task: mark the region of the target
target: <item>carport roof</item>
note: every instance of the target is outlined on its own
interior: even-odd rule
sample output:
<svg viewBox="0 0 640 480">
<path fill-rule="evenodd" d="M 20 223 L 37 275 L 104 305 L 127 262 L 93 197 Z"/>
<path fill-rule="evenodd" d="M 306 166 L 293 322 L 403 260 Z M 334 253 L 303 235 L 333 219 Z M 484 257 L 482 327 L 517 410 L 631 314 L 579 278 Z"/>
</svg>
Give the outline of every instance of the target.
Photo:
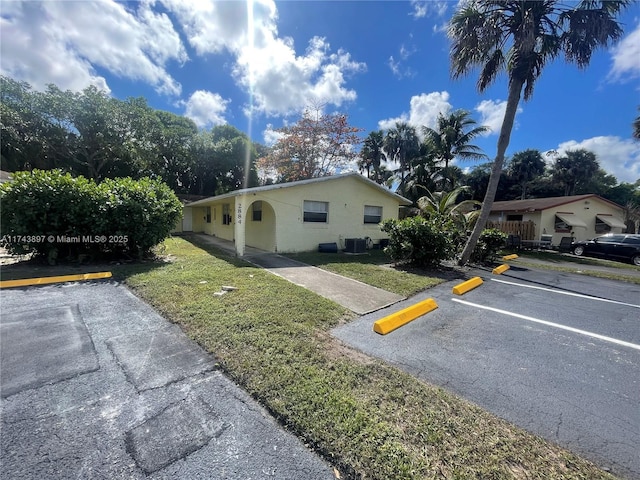
<svg viewBox="0 0 640 480">
<path fill-rule="evenodd" d="M 491 211 L 494 212 L 504 212 L 508 211 L 521 212 L 529 212 L 540 211 L 564 205 L 578 201 L 593 198 L 612 205 L 618 208 L 623 209 L 620 205 L 603 198 L 595 194 L 584 194 L 580 195 L 555 197 L 507 201 L 500 201 L 494 202 Z"/>
<path fill-rule="evenodd" d="M 266 191 L 282 189 L 316 183 L 333 181 L 349 177 L 352 177 L 369 185 L 381 191 L 380 192 L 393 197 L 397 199 L 401 205 L 412 205 L 411 201 L 402 196 L 392 192 L 386 188 L 367 178 L 357 172 L 351 172 L 349 173 L 329 176 L 279 184 L 275 184 L 237 190 L 226 194 L 210 197 L 190 203 L 188 206 L 197 206 L 208 205 L 213 201 L 217 201 L 242 195 L 252 194 Z"/>
</svg>

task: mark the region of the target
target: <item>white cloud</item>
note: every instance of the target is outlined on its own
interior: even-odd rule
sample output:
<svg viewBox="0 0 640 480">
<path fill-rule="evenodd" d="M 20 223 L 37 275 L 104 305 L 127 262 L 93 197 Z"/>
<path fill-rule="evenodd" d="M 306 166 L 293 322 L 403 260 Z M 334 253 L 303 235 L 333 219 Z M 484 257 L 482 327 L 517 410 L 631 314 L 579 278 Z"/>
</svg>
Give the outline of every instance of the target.
<svg viewBox="0 0 640 480">
<path fill-rule="evenodd" d="M 417 19 L 426 17 L 429 13 L 433 13 L 438 16 L 442 16 L 446 13 L 448 6 L 449 0 L 411 0 L 411 5 L 413 9 L 410 15 Z"/>
<path fill-rule="evenodd" d="M 346 88 L 346 75 L 366 70 L 366 65 L 353 60 L 348 52 L 341 50 L 331 54 L 329 44 L 323 36 L 310 38 L 305 54 L 297 55 L 292 38 L 279 38 L 277 28 L 277 10 L 274 2 L 270 0 L 256 0 L 252 12 L 247 12 L 246 2 L 202 2 L 198 0 L 163 0 L 163 4 L 177 16 L 182 25 L 189 42 L 199 54 L 216 53 L 226 50 L 236 57 L 233 72 L 236 81 L 253 95 L 253 109 L 270 115 L 287 114 L 300 111 L 305 106 L 314 103 L 325 103 L 338 106 L 356 99 L 356 91 Z M 252 22 L 249 28 L 248 14 Z"/>
<path fill-rule="evenodd" d="M 609 74 L 609 79 L 613 81 L 621 81 L 640 77 L 640 22 L 638 22 L 635 29 L 630 33 L 612 50 L 613 64 Z"/>
<path fill-rule="evenodd" d="M 169 18 L 164 14 L 153 12 L 149 3 L 139 3 L 137 10 L 129 10 L 122 4 L 110 1 L 94 2 L 10 2 L 11 8 L 3 10 L 1 24 L 2 73 L 29 82 L 39 90 L 49 83 L 54 83 L 63 89 L 80 90 L 89 85 L 95 85 L 102 90 L 109 91 L 105 79 L 96 73 L 95 67 L 103 68 L 118 76 L 145 82 L 153 86 L 158 92 L 173 95 L 180 95 L 181 85 L 166 71 L 165 64 L 170 61 L 183 62 L 187 60 L 187 54 Z"/>
<path fill-rule="evenodd" d="M 483 100 L 474 108 L 482 116 L 478 122 L 479 125 L 488 126 L 492 131 L 485 133 L 485 136 L 495 134 L 499 134 L 503 121 L 507 103 L 507 101 L 491 100 Z M 517 107 L 516 115 L 522 112 L 522 107 Z"/>
<path fill-rule="evenodd" d="M 263 133 L 263 138 L 266 146 L 273 146 L 279 140 L 284 137 L 284 134 L 278 131 L 273 129 L 273 125 L 268 123 Z"/>
<path fill-rule="evenodd" d="M 567 150 L 585 149 L 594 152 L 602 169 L 616 177 L 619 182 L 624 182 L 633 183 L 640 178 L 640 144 L 630 139 L 623 139 L 617 136 L 597 136 L 579 142 L 574 140 L 567 141 L 560 144 L 556 150 L 559 155 L 564 155 Z"/>
<path fill-rule="evenodd" d="M 386 130 L 394 127 L 396 122 L 406 122 L 415 127 L 416 127 L 418 135 L 422 135 L 421 127 L 426 126 L 431 128 L 435 127 L 437 118 L 439 113 L 447 114 L 453 107 L 449 102 L 449 93 L 445 91 L 441 92 L 433 92 L 428 94 L 424 93 L 419 95 L 413 96 L 410 101 L 410 108 L 409 113 L 402 113 L 400 116 L 379 121 L 377 126 L 381 129 Z"/>
<path fill-rule="evenodd" d="M 227 123 L 223 115 L 230 100 L 223 99 L 218 93 L 214 93 L 202 90 L 198 90 L 193 93 L 185 104 L 185 115 L 193 120 L 199 127 L 203 127 L 219 125 Z"/>
<path fill-rule="evenodd" d="M 412 44 L 407 47 L 404 43 L 400 46 L 399 53 L 399 59 L 396 60 L 393 55 L 389 57 L 387 64 L 395 76 L 400 79 L 408 77 L 414 77 L 416 73 L 412 68 L 408 67 L 404 68 L 402 64 L 407 59 L 412 55 L 417 52 L 417 48 Z"/>
</svg>

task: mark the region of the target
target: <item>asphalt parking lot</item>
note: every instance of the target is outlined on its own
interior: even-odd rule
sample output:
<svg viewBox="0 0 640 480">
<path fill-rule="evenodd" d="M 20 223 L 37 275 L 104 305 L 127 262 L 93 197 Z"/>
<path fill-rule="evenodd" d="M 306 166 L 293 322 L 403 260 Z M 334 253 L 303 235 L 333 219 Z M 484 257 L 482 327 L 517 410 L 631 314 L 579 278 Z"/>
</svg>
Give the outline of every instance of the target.
<svg viewBox="0 0 640 480">
<path fill-rule="evenodd" d="M 309 450 L 295 437 L 282 429 L 257 403 L 216 369 L 215 359 L 189 340 L 178 327 L 166 321 L 124 287 L 111 282 L 87 282 L 1 290 L 0 344 L 1 376 L 1 456 L 0 477 L 10 479 L 128 478 L 209 479 L 336 479 L 332 468 Z"/>
<path fill-rule="evenodd" d="M 640 288 L 636 285 L 564 273 L 514 268 L 501 276 L 485 271 L 476 271 L 484 280 L 484 284 L 462 296 L 452 295 L 451 288 L 459 282 L 448 282 L 389 308 L 367 315 L 332 331 L 334 336 L 366 353 L 380 358 L 428 382 L 441 386 L 530 431 L 567 448 L 622 477 L 640 478 L 640 402 Z M 439 305 L 437 309 L 384 336 L 373 333 L 372 326 L 374 321 L 426 298 L 434 298 Z"/>
</svg>

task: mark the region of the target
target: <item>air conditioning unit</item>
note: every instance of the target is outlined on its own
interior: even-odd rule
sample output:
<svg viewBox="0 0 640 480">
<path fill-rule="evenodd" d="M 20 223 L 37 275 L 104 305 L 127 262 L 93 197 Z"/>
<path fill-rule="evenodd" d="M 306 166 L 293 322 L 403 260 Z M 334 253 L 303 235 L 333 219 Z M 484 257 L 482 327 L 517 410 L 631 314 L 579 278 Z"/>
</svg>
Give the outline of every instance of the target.
<svg viewBox="0 0 640 480">
<path fill-rule="evenodd" d="M 365 239 L 357 238 L 345 239 L 345 252 L 350 253 L 365 253 L 366 247 L 366 243 Z"/>
</svg>

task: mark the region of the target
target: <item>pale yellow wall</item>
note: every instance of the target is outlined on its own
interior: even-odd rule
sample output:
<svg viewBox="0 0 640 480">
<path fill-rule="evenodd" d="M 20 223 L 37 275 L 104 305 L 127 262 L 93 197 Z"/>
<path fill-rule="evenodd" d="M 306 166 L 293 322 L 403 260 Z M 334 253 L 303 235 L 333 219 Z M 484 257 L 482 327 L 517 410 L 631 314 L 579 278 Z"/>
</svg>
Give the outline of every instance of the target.
<svg viewBox="0 0 640 480">
<path fill-rule="evenodd" d="M 600 214 L 607 215 L 612 215 L 621 220 L 623 219 L 623 213 L 622 209 L 608 203 L 595 198 L 590 198 L 586 200 L 582 200 L 564 205 L 545 211 L 542 219 L 543 227 L 547 229 L 547 232 L 553 234 L 553 244 L 560 243 L 560 238 L 572 235 L 569 233 L 555 232 L 554 228 L 555 216 L 556 213 L 569 212 L 573 213 L 576 217 L 581 219 L 587 226 L 587 228 L 575 227 L 572 230 L 574 238 L 579 241 L 593 238 L 602 234 L 595 231 L 596 215 Z M 620 233 L 622 229 L 618 228 L 612 228 L 611 233 Z"/>
<path fill-rule="evenodd" d="M 377 224 L 364 224 L 364 205 L 379 206 L 383 208 L 382 219 L 398 218 L 399 204 L 398 200 L 353 177 L 346 177 L 333 180 L 264 191 L 251 194 L 244 199 L 243 209 L 245 219 L 250 213 L 249 206 L 253 201 L 260 200 L 272 206 L 277 219 L 276 226 L 276 248 L 278 252 L 292 252 L 316 250 L 319 243 L 337 243 L 339 248 L 344 248 L 344 239 L 370 237 L 375 244 L 382 238 L 387 238 L 386 234 L 382 232 Z M 328 223 L 303 223 L 303 205 L 305 200 L 329 202 Z M 249 230 L 247 230 L 246 243 L 251 244 Z M 238 201 L 242 201 L 242 197 L 238 197 Z"/>
<path fill-rule="evenodd" d="M 192 207 L 192 224 L 194 233 L 200 233 L 204 232 L 204 228 L 205 222 L 204 218 L 206 215 L 206 209 L 203 207 Z"/>
<path fill-rule="evenodd" d="M 275 229 L 276 215 L 274 210 L 270 204 L 266 201 L 262 201 L 262 219 L 259 221 L 253 221 L 252 203 L 248 205 L 245 223 L 245 241 L 246 245 L 268 251 L 275 251 L 276 247 Z"/>
<path fill-rule="evenodd" d="M 339 248 L 344 248 L 344 239 L 370 237 L 374 244 L 387 237 L 377 224 L 364 224 L 364 205 L 382 207 L 382 220 L 390 218 L 398 219 L 399 200 L 372 186 L 352 177 L 343 177 L 319 182 L 273 189 L 211 201 L 212 215 L 212 224 L 205 224 L 202 219 L 205 209 L 194 207 L 193 232 L 202 232 L 235 242 L 239 251 L 243 241 L 245 245 L 271 251 L 292 252 L 317 250 L 319 243 L 337 243 Z M 303 205 L 305 200 L 329 202 L 328 223 L 303 223 Z M 256 201 L 263 201 L 263 215 L 261 223 L 252 220 L 251 204 Z M 231 204 L 232 225 L 222 225 L 222 203 Z M 200 209 L 200 214 L 194 213 Z"/>
</svg>

